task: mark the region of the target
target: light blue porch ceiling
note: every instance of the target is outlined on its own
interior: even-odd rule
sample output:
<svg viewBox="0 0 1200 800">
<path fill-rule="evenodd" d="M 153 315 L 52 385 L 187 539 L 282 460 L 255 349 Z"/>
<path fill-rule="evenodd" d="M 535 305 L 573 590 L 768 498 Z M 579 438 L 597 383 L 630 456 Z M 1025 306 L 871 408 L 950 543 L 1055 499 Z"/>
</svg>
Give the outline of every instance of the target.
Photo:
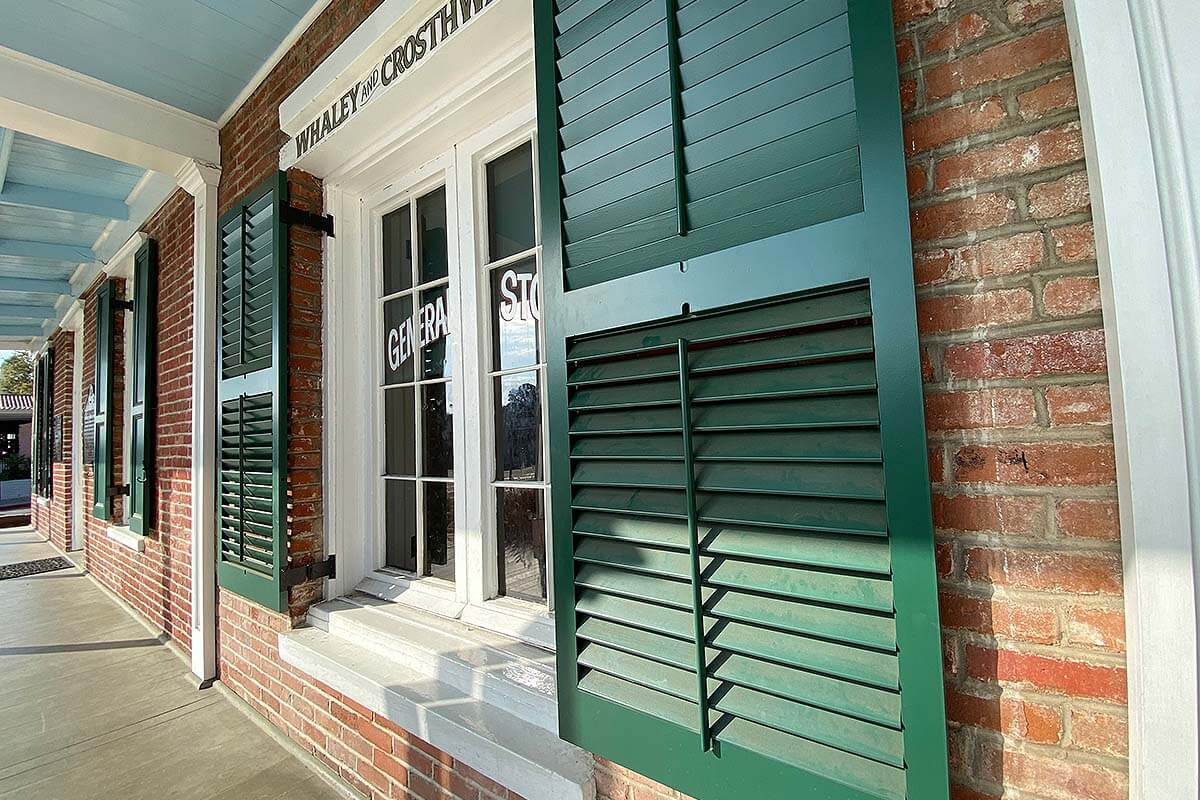
<svg viewBox="0 0 1200 800">
<path fill-rule="evenodd" d="M 189 160 L 218 161 L 217 128 L 223 114 L 243 96 L 283 42 L 329 0 L 0 0 L 0 121 L 0 347 L 38 345 L 60 319 L 72 298 L 176 187 L 176 171 Z M 171 108 L 141 102 L 132 95 L 152 99 Z"/>
<path fill-rule="evenodd" d="M 129 221 L 130 211 L 125 201 L 146 174 L 146 170 L 29 135 L 0 129 L 0 342 L 12 342 L 41 337 L 43 323 L 56 317 L 55 302 L 71 291 L 68 282 L 80 265 L 98 260 L 94 248 L 112 223 Z"/>
<path fill-rule="evenodd" d="M 35 0 L 0 0 L 0 45 L 216 121 L 286 37 L 318 0 Z"/>
</svg>

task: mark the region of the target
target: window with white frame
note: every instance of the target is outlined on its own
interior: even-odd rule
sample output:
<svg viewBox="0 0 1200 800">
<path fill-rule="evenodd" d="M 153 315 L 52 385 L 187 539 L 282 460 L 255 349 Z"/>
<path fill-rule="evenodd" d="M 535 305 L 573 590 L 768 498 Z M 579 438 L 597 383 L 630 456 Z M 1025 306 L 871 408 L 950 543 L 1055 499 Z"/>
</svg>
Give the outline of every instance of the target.
<svg viewBox="0 0 1200 800">
<path fill-rule="evenodd" d="M 384 435 L 383 495 L 385 539 L 385 567 L 452 582 L 456 579 L 454 563 L 455 533 L 453 345 L 449 322 L 455 305 L 451 287 L 446 187 L 440 186 L 419 194 L 383 216 L 379 284 L 384 343 L 381 385 Z"/>
<path fill-rule="evenodd" d="M 485 164 L 486 229 L 483 274 L 487 290 L 491 343 L 485 356 L 492 400 L 491 461 L 494 465 L 489 499 L 493 501 L 497 595 L 544 603 L 547 597 L 547 558 L 546 535 L 547 478 L 543 420 L 545 371 L 540 308 L 540 249 L 537 244 L 532 141 L 527 141 Z"/>
<path fill-rule="evenodd" d="M 530 617 L 547 618 L 549 577 L 547 509 L 549 491 L 544 414 L 545 352 L 541 322 L 540 249 L 537 229 L 533 130 L 531 122 L 485 143 L 461 145 L 438 161 L 442 169 L 419 171 L 411 186 L 383 192 L 386 198 L 370 215 L 374 243 L 371 267 L 380 350 L 378 361 L 379 491 L 376 505 L 381 536 L 377 568 L 418 591 L 402 593 L 402 601 L 419 604 L 433 596 L 432 609 L 465 608 L 480 612 L 471 621 L 545 643 L 549 636 L 529 633 Z"/>
</svg>

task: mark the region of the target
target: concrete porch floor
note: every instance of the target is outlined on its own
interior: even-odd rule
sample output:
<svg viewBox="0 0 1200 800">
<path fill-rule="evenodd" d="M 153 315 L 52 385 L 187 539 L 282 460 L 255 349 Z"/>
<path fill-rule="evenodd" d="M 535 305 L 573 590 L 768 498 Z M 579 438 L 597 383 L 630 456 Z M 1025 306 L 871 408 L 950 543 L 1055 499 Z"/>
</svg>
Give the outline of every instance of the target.
<svg viewBox="0 0 1200 800">
<path fill-rule="evenodd" d="M 345 797 L 314 770 L 262 730 L 217 689 L 197 690 L 188 677 L 185 663 L 76 568 L 0 581 L 0 800 L 156 799 L 311 800 Z M 49 558 L 60 554 L 28 527 L 0 531 L 0 564 Z"/>
</svg>

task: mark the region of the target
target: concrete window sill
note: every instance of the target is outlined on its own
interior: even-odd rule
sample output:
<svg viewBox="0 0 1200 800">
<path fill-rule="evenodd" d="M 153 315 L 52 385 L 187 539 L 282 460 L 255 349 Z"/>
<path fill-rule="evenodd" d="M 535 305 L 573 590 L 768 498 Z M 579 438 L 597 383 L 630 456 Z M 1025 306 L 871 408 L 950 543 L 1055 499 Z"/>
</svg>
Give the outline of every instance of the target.
<svg viewBox="0 0 1200 800">
<path fill-rule="evenodd" d="M 594 795 L 593 760 L 590 754 L 558 738 L 553 654 L 517 641 L 395 603 L 357 594 L 315 606 L 309 613 L 309 626 L 279 635 L 281 660 L 308 674 L 530 800 L 590 800 Z"/>
<path fill-rule="evenodd" d="M 107 530 L 107 538 L 115 542 L 119 545 L 135 552 L 141 553 L 145 551 L 146 536 L 134 533 L 126 526 L 110 526 Z"/>
</svg>

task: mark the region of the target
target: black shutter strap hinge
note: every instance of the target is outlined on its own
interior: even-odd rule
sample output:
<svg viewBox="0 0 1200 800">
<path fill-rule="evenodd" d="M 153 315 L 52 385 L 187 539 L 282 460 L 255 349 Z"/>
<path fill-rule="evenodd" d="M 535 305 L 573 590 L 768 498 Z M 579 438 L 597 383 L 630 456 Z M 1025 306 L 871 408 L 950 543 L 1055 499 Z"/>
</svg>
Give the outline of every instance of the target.
<svg viewBox="0 0 1200 800">
<path fill-rule="evenodd" d="M 282 588 L 289 588 L 311 580 L 323 578 L 336 578 L 336 555 L 332 555 L 322 561 L 312 564 L 290 568 L 283 571 L 281 575 Z"/>
<path fill-rule="evenodd" d="M 335 237 L 334 228 L 334 223 L 332 215 L 320 215 L 288 205 L 283 206 L 281 216 L 284 223 L 290 225 L 298 225 L 314 229 L 324 233 L 330 237 Z"/>
<path fill-rule="evenodd" d="M 129 484 L 123 484 L 121 485 L 110 485 L 108 491 L 110 495 L 119 496 L 130 496 L 130 488 Z"/>
<path fill-rule="evenodd" d="M 121 310 L 133 313 L 134 309 L 134 302 L 131 300 L 117 300 L 115 299 L 111 301 L 113 310 Z"/>
</svg>

